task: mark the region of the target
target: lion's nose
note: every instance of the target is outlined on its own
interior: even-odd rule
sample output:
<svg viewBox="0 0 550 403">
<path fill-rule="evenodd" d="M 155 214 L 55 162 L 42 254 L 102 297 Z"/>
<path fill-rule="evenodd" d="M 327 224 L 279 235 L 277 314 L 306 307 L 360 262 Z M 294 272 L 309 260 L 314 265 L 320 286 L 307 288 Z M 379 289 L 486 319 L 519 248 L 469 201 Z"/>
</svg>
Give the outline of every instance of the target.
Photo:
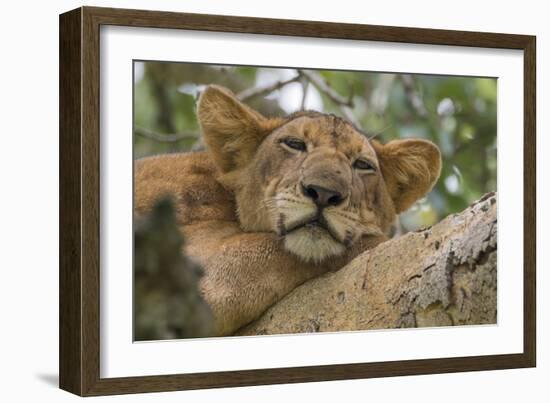
<svg viewBox="0 0 550 403">
<path fill-rule="evenodd" d="M 306 185 L 308 186 L 302 184 L 302 189 L 305 196 L 313 200 L 314 203 L 320 208 L 331 206 L 337 206 L 342 202 L 344 198 L 340 192 L 315 185 Z"/>
</svg>

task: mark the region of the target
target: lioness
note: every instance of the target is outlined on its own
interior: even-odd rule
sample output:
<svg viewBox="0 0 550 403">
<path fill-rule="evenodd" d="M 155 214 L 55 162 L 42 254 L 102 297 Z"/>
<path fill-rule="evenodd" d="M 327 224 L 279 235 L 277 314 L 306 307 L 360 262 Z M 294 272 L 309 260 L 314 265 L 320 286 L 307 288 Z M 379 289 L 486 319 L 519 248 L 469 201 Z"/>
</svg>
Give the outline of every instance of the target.
<svg viewBox="0 0 550 403">
<path fill-rule="evenodd" d="M 385 145 L 370 140 L 350 123 L 336 116 L 313 112 L 299 112 L 284 118 L 267 118 L 239 101 L 228 89 L 210 85 L 201 95 L 198 104 L 198 117 L 208 151 L 165 155 L 138 160 L 135 164 L 135 211 L 137 215 L 147 213 L 159 197 L 171 195 L 176 203 L 178 224 L 186 239 L 185 252 L 203 265 L 205 274 L 200 283 L 202 293 L 214 312 L 218 335 L 228 335 L 260 316 L 266 309 L 303 282 L 330 270 L 338 270 L 360 253 L 384 241 L 397 214 L 404 211 L 431 189 L 440 174 L 441 159 L 438 147 L 429 141 L 412 139 L 393 141 Z"/>
</svg>

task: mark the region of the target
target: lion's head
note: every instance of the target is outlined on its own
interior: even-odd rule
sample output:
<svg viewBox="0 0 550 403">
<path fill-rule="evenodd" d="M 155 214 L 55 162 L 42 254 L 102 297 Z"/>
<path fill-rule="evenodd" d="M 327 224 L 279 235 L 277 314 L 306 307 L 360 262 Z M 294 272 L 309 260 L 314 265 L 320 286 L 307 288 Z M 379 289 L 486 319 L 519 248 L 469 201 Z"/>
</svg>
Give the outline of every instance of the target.
<svg viewBox="0 0 550 403">
<path fill-rule="evenodd" d="M 336 116 L 313 112 L 300 112 L 284 118 L 267 118 L 239 101 L 228 89 L 210 85 L 199 98 L 198 116 L 208 151 L 220 172 L 219 181 L 235 194 L 238 217 L 244 231 L 271 231 L 283 236 L 286 249 L 304 260 L 319 262 L 342 254 L 356 243 L 360 238 L 387 233 L 397 214 L 405 210 L 430 190 L 439 176 L 441 164 L 440 152 L 434 144 L 425 140 L 410 139 L 393 141 L 385 145 L 369 139 L 350 123 Z"/>
</svg>

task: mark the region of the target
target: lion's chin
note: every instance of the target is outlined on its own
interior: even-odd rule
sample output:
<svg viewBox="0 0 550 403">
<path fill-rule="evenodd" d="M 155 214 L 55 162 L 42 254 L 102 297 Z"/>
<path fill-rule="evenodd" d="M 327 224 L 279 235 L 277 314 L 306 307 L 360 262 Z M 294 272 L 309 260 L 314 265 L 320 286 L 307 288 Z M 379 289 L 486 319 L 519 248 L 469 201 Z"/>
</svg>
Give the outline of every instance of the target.
<svg viewBox="0 0 550 403">
<path fill-rule="evenodd" d="M 284 245 L 287 250 L 307 262 L 312 262 L 319 263 L 328 258 L 343 254 L 345 250 L 345 246 L 337 241 L 324 229 L 317 227 L 311 227 L 307 226 L 295 230 L 285 235 L 284 240 Z"/>
</svg>

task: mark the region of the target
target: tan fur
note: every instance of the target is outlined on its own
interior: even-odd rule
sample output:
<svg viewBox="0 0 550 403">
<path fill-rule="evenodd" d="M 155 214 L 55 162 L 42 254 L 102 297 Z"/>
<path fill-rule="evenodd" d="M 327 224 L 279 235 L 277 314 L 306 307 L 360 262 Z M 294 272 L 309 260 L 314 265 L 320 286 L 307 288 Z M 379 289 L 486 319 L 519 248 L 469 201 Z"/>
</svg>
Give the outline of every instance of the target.
<svg viewBox="0 0 550 403">
<path fill-rule="evenodd" d="M 376 141 L 371 142 L 380 160 L 383 175 L 388 191 L 392 198 L 397 214 L 405 211 L 417 200 L 429 192 L 439 177 L 441 170 L 441 156 L 438 148 L 429 141 L 417 139 L 406 139 L 404 140 L 395 140 L 383 145 Z"/>
<path fill-rule="evenodd" d="M 135 214 L 145 214 L 160 196 L 171 195 L 176 201 L 178 223 L 187 240 L 186 252 L 202 264 L 206 273 L 200 284 L 203 294 L 212 307 L 217 321 L 217 334 L 226 336 L 257 317 L 267 308 L 304 281 L 330 270 L 337 270 L 362 251 L 373 247 L 385 239 L 397 212 L 403 211 L 429 191 L 438 178 L 441 164 L 438 148 L 425 140 L 405 140 L 391 142 L 385 146 L 369 140 L 349 123 L 337 117 L 313 112 L 304 112 L 284 118 L 268 119 L 241 103 L 226 89 L 210 85 L 201 96 L 198 107 L 198 116 L 208 151 L 204 152 L 159 156 L 135 161 Z M 319 209 L 304 189 L 310 186 L 317 186 L 337 192 L 342 197 L 340 203 Z M 307 151 L 296 151 L 284 142 L 287 138 L 300 139 L 307 147 Z M 357 169 L 355 163 L 358 158 L 368 161 L 377 169 L 373 172 Z M 309 223 L 314 217 L 323 224 L 318 225 Z"/>
</svg>

